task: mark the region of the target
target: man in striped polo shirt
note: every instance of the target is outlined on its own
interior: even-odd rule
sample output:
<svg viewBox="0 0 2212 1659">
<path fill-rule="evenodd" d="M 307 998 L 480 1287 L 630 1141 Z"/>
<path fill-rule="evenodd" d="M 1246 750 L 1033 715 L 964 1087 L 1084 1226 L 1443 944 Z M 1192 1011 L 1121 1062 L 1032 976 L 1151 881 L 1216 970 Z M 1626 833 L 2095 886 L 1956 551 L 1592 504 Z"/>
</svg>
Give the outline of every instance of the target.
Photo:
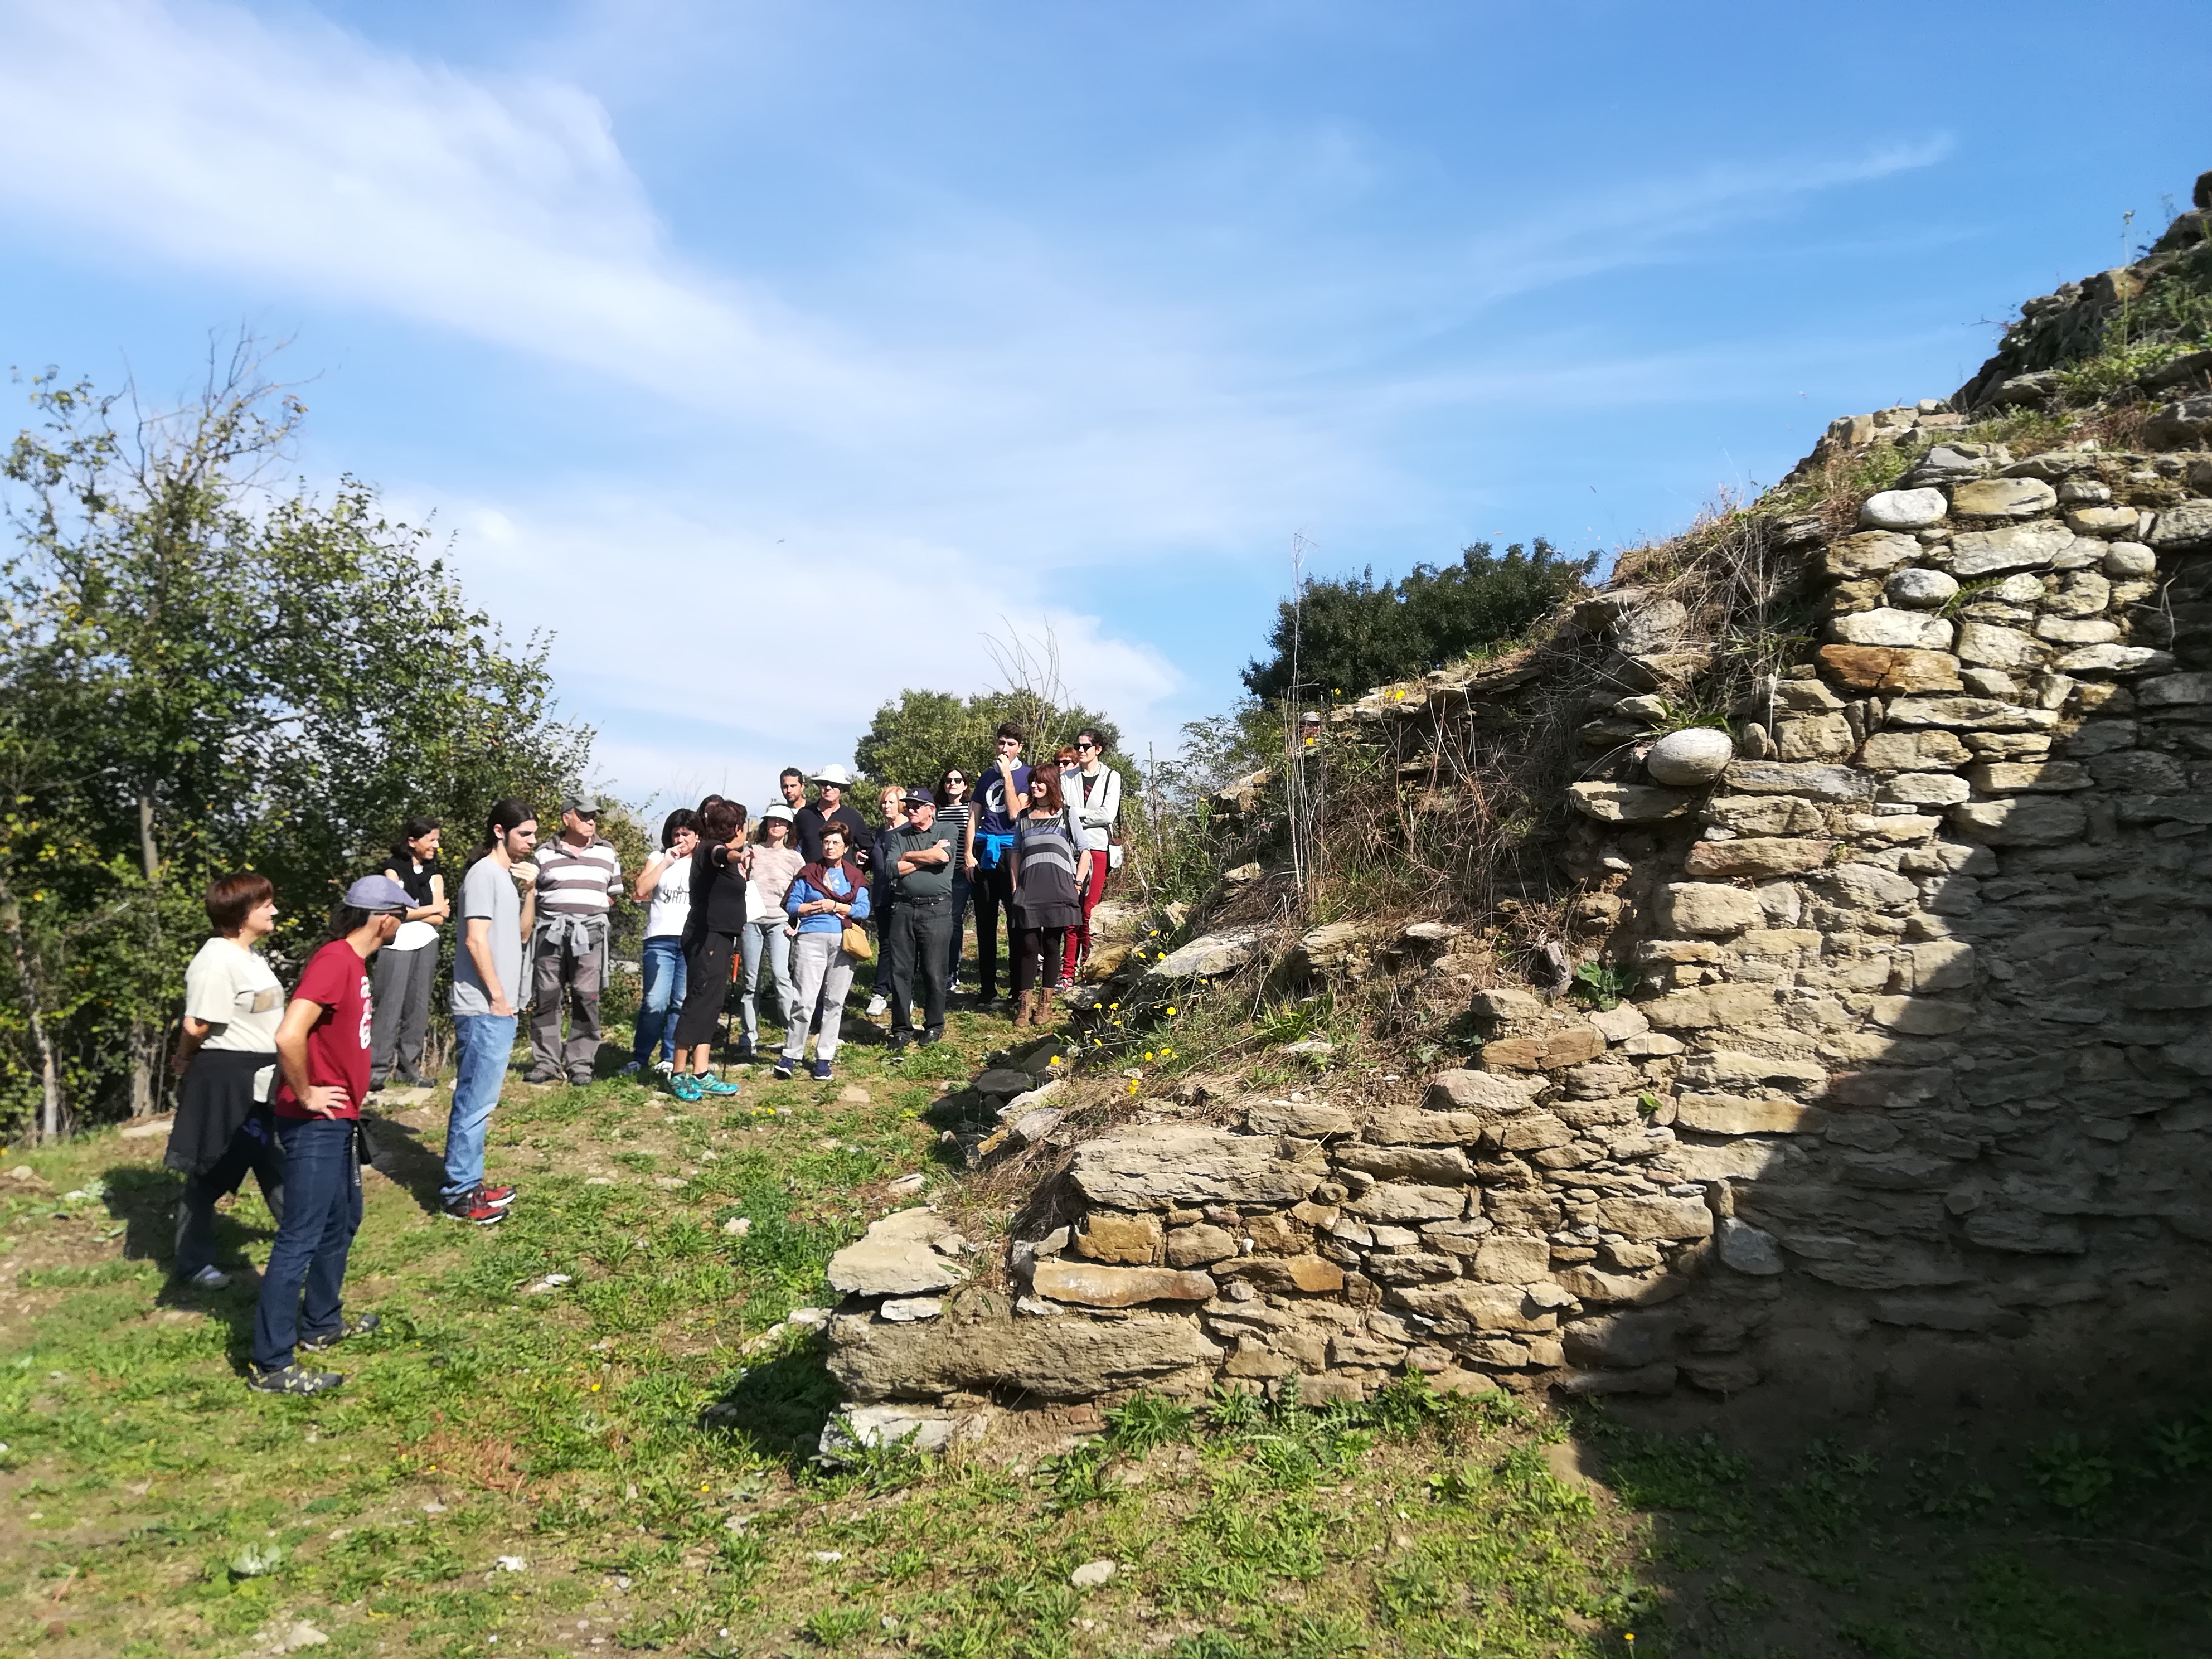
<svg viewBox="0 0 2212 1659">
<path fill-rule="evenodd" d="M 531 1036 L 532 1065 L 526 1080 L 534 1083 L 568 1082 L 579 1085 L 591 1083 L 600 1037 L 600 1012 L 612 902 L 623 885 L 619 858 L 614 848 L 596 832 L 602 804 L 596 795 L 570 795 L 563 799 L 560 835 L 535 854 L 536 924 L 532 941 Z M 564 1051 L 561 1030 L 564 990 L 571 1018 Z"/>
</svg>

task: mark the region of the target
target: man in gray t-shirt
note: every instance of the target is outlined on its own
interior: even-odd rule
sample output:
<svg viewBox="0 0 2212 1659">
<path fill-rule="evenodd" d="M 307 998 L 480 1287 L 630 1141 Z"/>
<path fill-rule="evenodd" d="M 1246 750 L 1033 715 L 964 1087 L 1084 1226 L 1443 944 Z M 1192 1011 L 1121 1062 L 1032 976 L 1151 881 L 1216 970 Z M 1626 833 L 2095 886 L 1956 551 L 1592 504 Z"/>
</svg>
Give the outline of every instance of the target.
<svg viewBox="0 0 2212 1659">
<path fill-rule="evenodd" d="M 485 847 L 467 870 L 461 885 L 461 939 L 455 957 L 451 1000 L 458 1054 L 447 1140 L 442 1213 L 453 1219 L 488 1226 L 503 1218 L 515 1189 L 484 1185 L 484 1157 L 489 1117 L 497 1103 L 516 1036 L 515 1000 L 521 995 L 522 941 L 535 908 L 534 889 L 527 898 L 518 892 L 517 869 L 534 879 L 535 867 L 529 862 L 537 836 L 537 821 L 520 800 L 502 800 L 492 809 Z"/>
<path fill-rule="evenodd" d="M 450 1010 L 456 1015 L 514 1014 L 514 998 L 520 994 L 522 954 L 521 897 L 511 867 L 502 867 L 489 855 L 479 859 L 468 869 L 461 887 L 464 948 L 455 954 Z M 489 923 L 482 936 L 496 987 L 488 987 L 473 951 L 470 923 L 481 918 Z"/>
</svg>

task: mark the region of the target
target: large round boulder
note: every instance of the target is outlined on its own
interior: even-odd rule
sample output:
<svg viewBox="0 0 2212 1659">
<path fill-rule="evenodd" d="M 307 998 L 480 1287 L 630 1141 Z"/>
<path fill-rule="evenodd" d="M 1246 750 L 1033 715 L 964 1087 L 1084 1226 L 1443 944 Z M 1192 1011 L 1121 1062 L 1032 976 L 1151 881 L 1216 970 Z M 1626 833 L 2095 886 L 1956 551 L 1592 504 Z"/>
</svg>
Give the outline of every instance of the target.
<svg viewBox="0 0 2212 1659">
<path fill-rule="evenodd" d="M 1674 787 L 1696 787 L 1717 779 L 1735 757 L 1735 742 L 1727 732 L 1713 727 L 1692 727 L 1671 732 L 1657 740 L 1647 753 L 1644 767 L 1654 781 Z"/>
</svg>

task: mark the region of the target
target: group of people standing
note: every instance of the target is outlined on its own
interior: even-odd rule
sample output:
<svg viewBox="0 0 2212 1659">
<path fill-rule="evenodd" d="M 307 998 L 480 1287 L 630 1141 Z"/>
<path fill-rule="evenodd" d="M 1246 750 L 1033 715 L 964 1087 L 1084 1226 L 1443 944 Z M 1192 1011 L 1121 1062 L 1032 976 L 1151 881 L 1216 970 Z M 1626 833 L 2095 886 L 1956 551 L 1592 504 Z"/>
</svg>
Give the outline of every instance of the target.
<svg viewBox="0 0 2212 1659">
<path fill-rule="evenodd" d="M 204 1289 L 229 1282 L 215 1259 L 214 1206 L 252 1173 L 279 1230 L 261 1285 L 248 1383 L 264 1391 L 316 1394 L 343 1381 L 301 1361 L 376 1328 L 375 1315 L 344 1316 L 342 1282 L 361 1211 L 361 1108 L 391 1081 L 420 1086 L 442 927 L 460 912 L 449 1000 L 457 1052 L 439 1206 L 448 1218 L 484 1227 L 504 1219 L 518 1189 L 485 1182 L 485 1143 L 526 1005 L 531 1011 L 528 1081 L 588 1083 L 595 1074 L 611 929 L 618 898 L 647 907 L 631 1072 L 660 1071 L 680 1098 L 735 1093 L 711 1061 L 730 987 L 741 983 L 739 1060 L 762 1054 L 760 1000 L 772 986 L 784 1032 L 773 1076 L 792 1078 L 814 1038 L 811 1078 L 830 1081 L 856 963 L 881 952 L 872 1018 L 889 1009 L 891 1052 L 940 1040 L 963 961 L 965 915 L 974 908 L 978 1008 L 998 1007 L 998 935 L 1004 917 L 1016 1025 L 1045 1022 L 1089 949 L 1089 922 L 1118 857 L 1121 779 L 1104 761 L 1103 734 L 1087 728 L 1047 764 L 1025 763 L 1022 729 L 1006 724 L 980 776 L 950 768 L 931 788 L 884 788 L 874 825 L 843 799 L 853 781 L 841 766 L 786 770 L 753 829 L 745 806 L 717 795 L 667 816 L 657 854 L 626 882 L 617 849 L 598 832 L 604 804 L 588 794 L 563 799 L 556 837 L 540 845 L 536 810 L 518 798 L 495 802 L 451 898 L 439 860 L 443 826 L 428 817 L 407 820 L 382 870 L 349 884 L 289 1000 L 261 950 L 278 917 L 272 884 L 254 872 L 219 878 L 205 898 L 212 933 L 187 968 L 178 1109 L 165 1161 L 187 1178 L 176 1222 L 176 1272 Z"/>
</svg>

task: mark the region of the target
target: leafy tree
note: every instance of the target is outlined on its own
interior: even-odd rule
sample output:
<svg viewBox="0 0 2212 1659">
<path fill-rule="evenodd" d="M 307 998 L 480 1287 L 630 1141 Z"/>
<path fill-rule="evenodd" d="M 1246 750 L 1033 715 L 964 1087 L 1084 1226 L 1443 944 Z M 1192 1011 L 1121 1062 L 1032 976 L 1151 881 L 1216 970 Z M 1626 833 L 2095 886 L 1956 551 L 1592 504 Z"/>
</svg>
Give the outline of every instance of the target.
<svg viewBox="0 0 2212 1659">
<path fill-rule="evenodd" d="M 1248 690 L 1262 699 L 1358 696 L 1381 684 L 1427 672 L 1479 648 L 1514 638 L 1580 586 L 1595 568 L 1598 554 L 1570 560 L 1540 537 L 1529 546 L 1514 543 L 1499 556 L 1487 542 L 1468 545 L 1455 565 L 1418 564 L 1398 583 L 1374 581 L 1371 568 L 1354 578 L 1308 580 L 1302 591 L 1303 606 L 1283 601 L 1269 640 L 1273 656 L 1250 663 L 1242 675 Z"/>
<path fill-rule="evenodd" d="M 4 460 L 15 544 L 0 565 L 0 610 L 11 644 L 0 678 L 0 939 L 11 963 L 0 1026 L 26 1064 L 0 1066 L 0 1117 L 34 1115 L 43 1133 L 62 1131 L 71 1109 L 150 1110 L 185 963 L 202 931 L 198 895 L 212 872 L 254 866 L 275 881 L 285 921 L 272 949 L 280 957 L 313 937 L 340 880 L 372 864 L 408 815 L 439 816 L 470 840 L 489 800 L 510 793 L 544 800 L 586 768 L 591 732 L 555 720 L 542 639 L 513 649 L 426 549 L 424 533 L 385 520 L 369 488 L 349 477 L 327 501 L 268 482 L 306 411 L 295 396 L 264 380 L 254 342 L 243 337 L 197 396 L 167 411 L 43 375 L 30 384 L 40 426 L 17 437 Z"/>
</svg>

